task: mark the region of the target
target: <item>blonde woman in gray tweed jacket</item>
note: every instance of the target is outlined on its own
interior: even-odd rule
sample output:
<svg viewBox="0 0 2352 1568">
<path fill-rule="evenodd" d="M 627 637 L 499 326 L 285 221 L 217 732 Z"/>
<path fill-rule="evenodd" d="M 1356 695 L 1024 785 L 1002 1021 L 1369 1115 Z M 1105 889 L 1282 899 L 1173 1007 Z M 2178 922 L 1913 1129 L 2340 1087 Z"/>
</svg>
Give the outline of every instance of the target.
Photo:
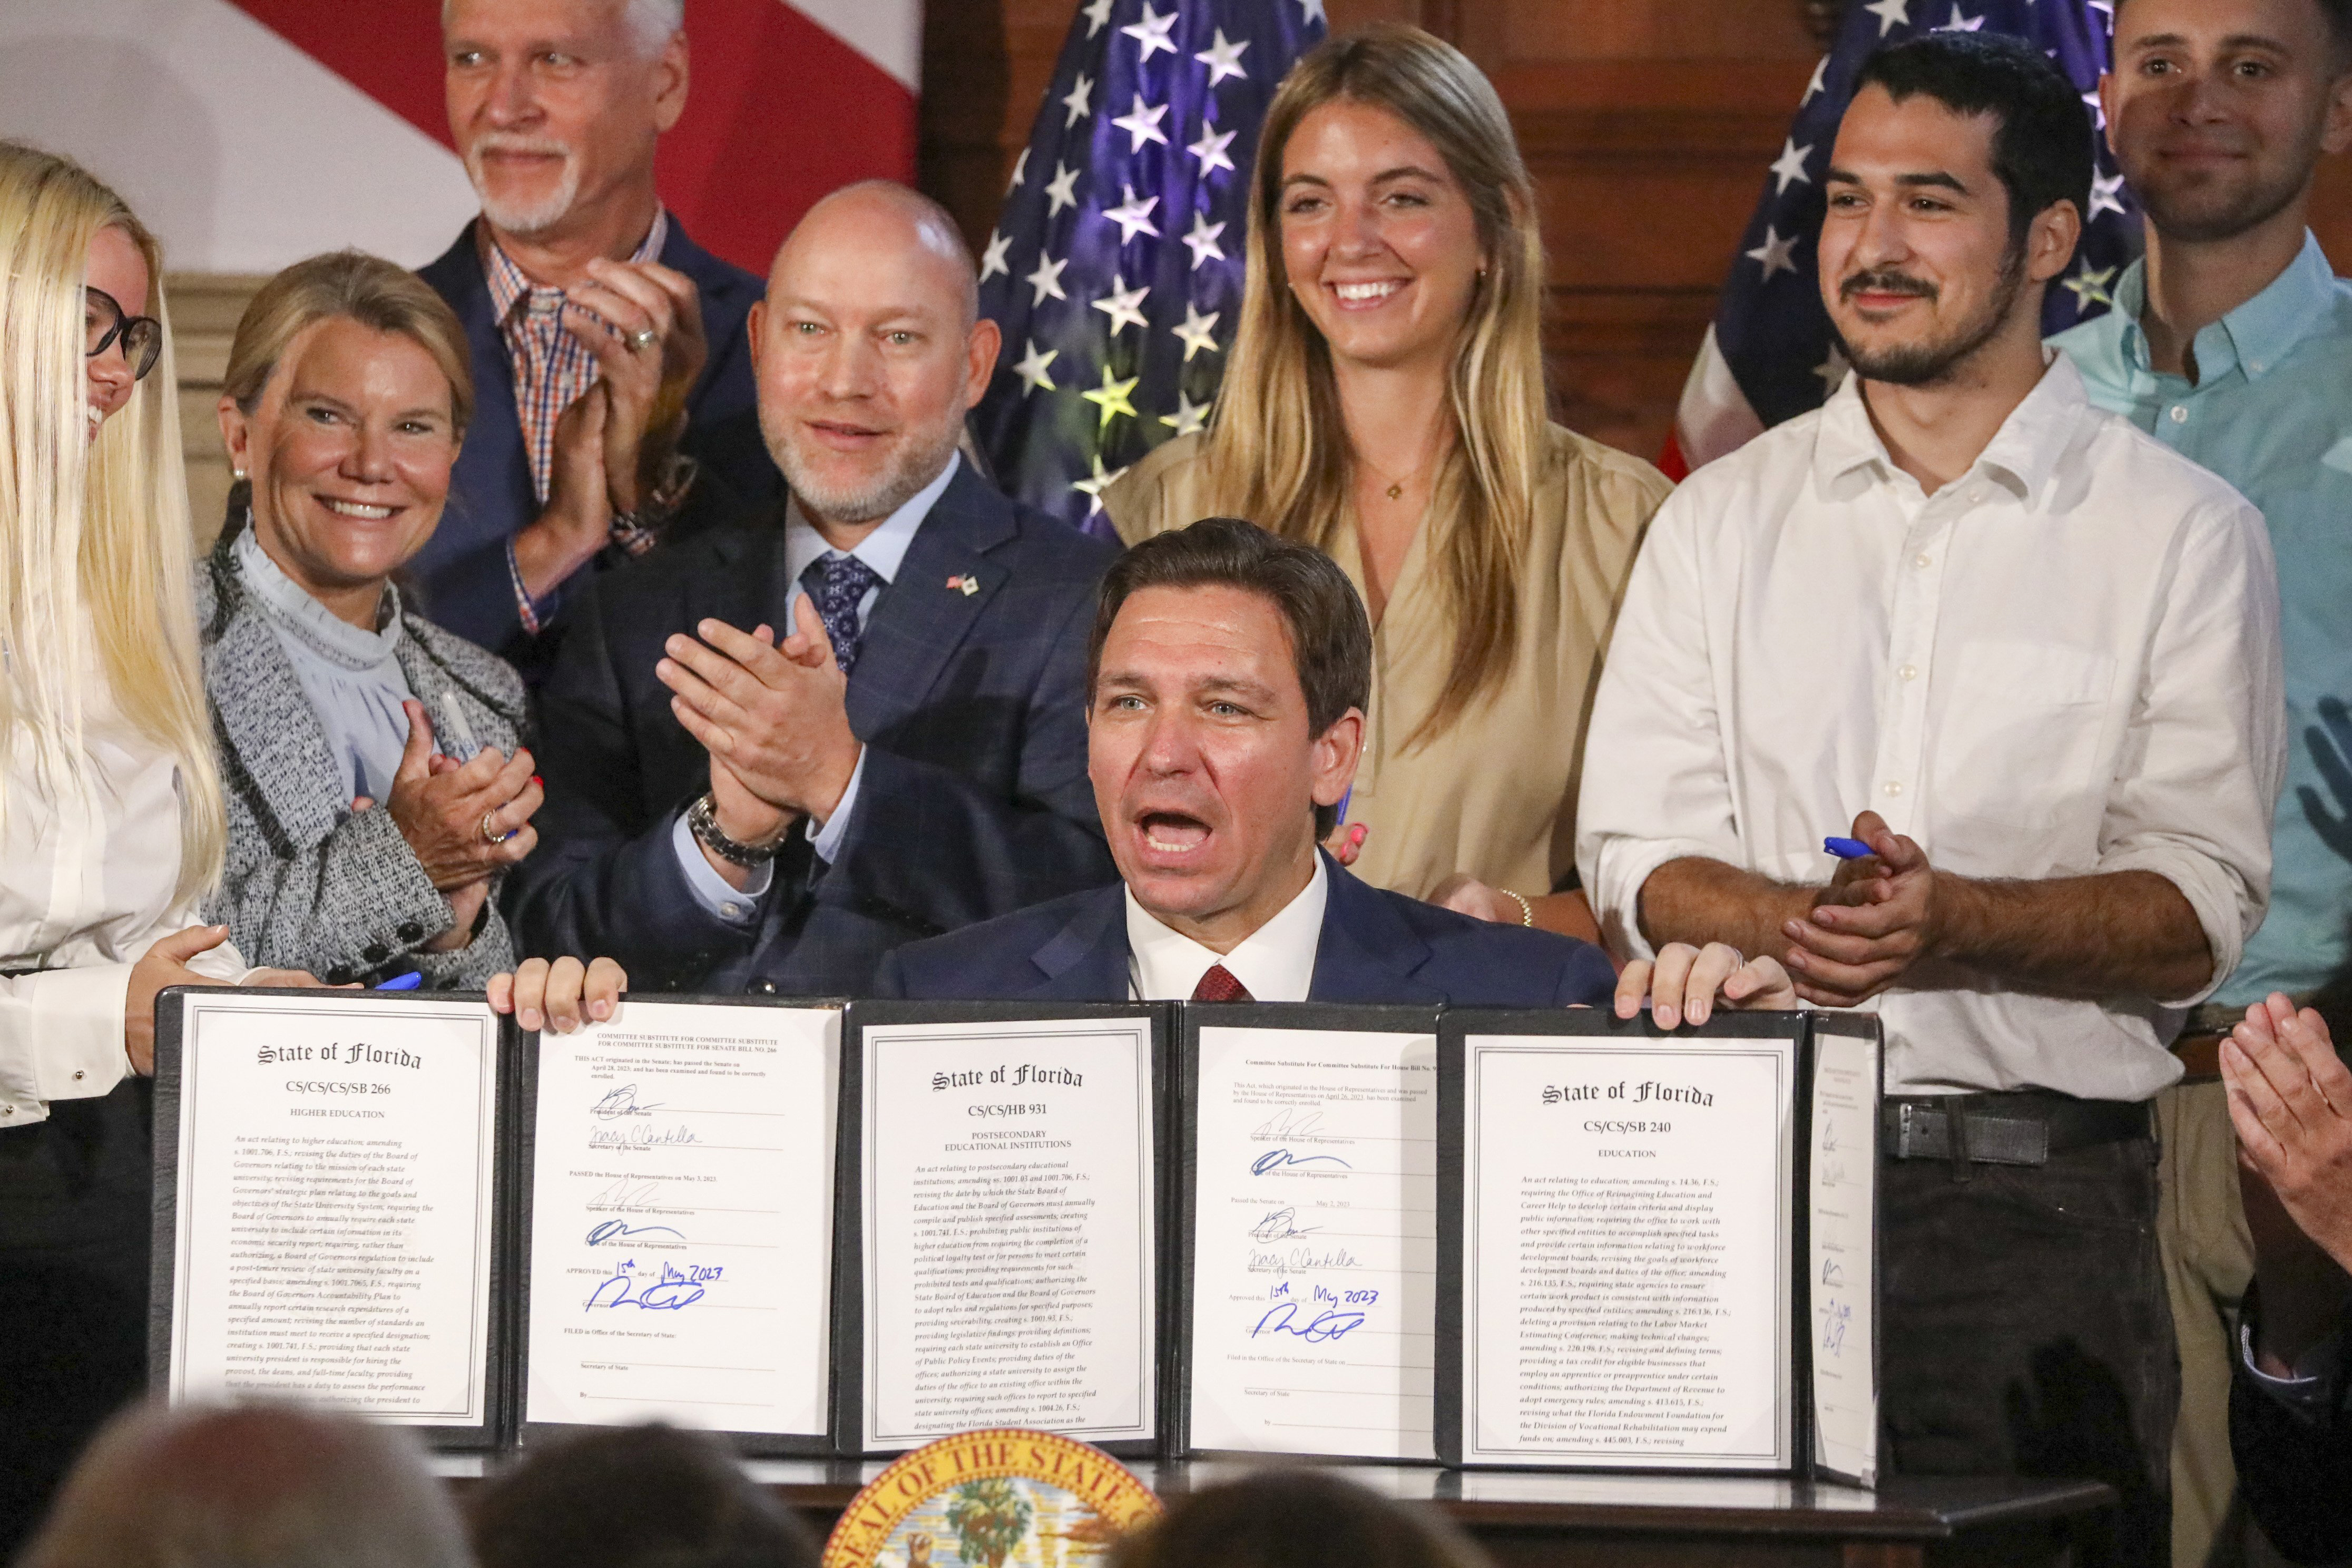
<svg viewBox="0 0 2352 1568">
<path fill-rule="evenodd" d="M 529 822 L 542 798 L 523 739 L 526 699 L 518 675 L 497 657 L 405 610 L 392 577 L 433 535 L 472 400 L 462 329 L 445 303 L 411 273 L 381 259 L 348 251 L 299 262 L 268 283 L 245 312 L 233 344 L 219 415 L 238 481 L 221 540 L 197 575 L 198 617 L 228 811 L 226 875 L 208 908 L 253 963 L 309 970 L 330 983 L 375 983 L 416 972 L 426 988 L 479 988 L 517 963 L 495 896 L 502 874 L 537 842 Z"/>
</svg>

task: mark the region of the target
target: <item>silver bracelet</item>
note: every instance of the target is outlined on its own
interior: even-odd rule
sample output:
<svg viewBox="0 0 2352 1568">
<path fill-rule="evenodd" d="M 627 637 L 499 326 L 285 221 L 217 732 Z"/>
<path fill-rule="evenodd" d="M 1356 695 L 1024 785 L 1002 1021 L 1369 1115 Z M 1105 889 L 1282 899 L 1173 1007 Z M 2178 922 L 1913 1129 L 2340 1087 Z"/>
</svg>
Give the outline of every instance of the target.
<svg viewBox="0 0 2352 1568">
<path fill-rule="evenodd" d="M 775 859 L 789 837 L 790 821 L 772 841 L 762 844 L 747 844 L 730 837 L 716 823 L 713 796 L 708 791 L 689 807 L 688 821 L 691 834 L 707 848 L 730 863 L 749 868 L 764 865 Z"/>
</svg>

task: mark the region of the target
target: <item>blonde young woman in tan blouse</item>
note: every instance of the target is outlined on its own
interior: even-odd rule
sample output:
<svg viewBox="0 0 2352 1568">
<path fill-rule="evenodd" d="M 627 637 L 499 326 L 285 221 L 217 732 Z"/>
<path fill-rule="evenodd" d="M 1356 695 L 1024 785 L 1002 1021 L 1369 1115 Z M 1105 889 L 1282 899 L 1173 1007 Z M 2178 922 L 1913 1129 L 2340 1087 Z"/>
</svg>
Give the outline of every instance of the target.
<svg viewBox="0 0 2352 1568">
<path fill-rule="evenodd" d="M 1362 593 L 1375 628 L 1375 679 L 1363 757 L 1344 825 L 1331 845 L 1372 883 L 1491 919 L 1533 923 L 1598 940 L 1590 910 L 1573 886 L 1574 816 L 1586 720 L 1603 647 L 1643 529 L 1671 487 L 1653 468 L 1547 421 L 1539 328 L 1545 270 L 1531 183 L 1495 89 L 1459 50 L 1414 27 L 1387 25 L 1329 41 L 1299 61 L 1271 105 L 1254 170 L 1244 304 L 1212 428 L 1160 446 L 1102 497 L 1115 525 L 1129 542 L 1214 514 L 1238 515 L 1328 551 Z"/>
</svg>

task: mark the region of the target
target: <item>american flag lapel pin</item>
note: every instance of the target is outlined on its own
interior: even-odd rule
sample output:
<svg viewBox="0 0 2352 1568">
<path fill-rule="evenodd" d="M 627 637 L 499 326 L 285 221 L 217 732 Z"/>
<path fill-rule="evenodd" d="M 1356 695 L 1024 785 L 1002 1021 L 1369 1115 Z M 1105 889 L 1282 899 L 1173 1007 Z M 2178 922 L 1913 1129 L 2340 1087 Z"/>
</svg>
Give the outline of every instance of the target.
<svg viewBox="0 0 2352 1568">
<path fill-rule="evenodd" d="M 961 591 L 966 597 L 974 595 L 979 591 L 979 584 L 975 577 L 960 574 L 948 577 L 945 584 L 949 589 Z"/>
</svg>

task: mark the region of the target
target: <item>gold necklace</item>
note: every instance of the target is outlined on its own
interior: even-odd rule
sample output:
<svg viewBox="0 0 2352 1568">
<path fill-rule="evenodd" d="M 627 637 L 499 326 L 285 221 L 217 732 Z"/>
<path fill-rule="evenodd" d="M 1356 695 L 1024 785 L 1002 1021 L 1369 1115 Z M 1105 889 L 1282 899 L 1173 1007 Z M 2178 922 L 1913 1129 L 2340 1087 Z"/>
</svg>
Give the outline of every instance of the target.
<svg viewBox="0 0 2352 1568">
<path fill-rule="evenodd" d="M 1416 479 L 1428 465 L 1428 460 L 1425 457 L 1423 461 L 1406 474 L 1403 479 L 1388 484 L 1384 492 L 1388 499 L 1394 500 L 1401 499 L 1404 489 L 1406 482 Z M 1376 476 L 1384 479 L 1389 477 L 1386 470 L 1364 458 L 1366 466 L 1374 468 Z"/>
</svg>

